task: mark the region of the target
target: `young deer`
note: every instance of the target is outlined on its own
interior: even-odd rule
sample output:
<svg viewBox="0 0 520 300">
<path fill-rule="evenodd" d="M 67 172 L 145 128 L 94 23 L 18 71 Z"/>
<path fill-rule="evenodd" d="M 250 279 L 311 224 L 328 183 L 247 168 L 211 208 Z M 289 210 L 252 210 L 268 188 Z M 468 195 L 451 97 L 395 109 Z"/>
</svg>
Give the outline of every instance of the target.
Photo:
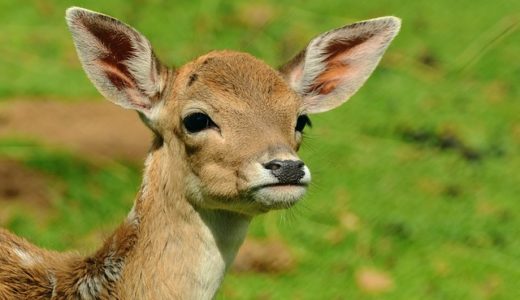
<svg viewBox="0 0 520 300">
<path fill-rule="evenodd" d="M 277 71 L 249 54 L 231 51 L 216 51 L 202 56 L 177 69 L 165 67 L 156 59 L 148 40 L 134 29 L 111 17 L 80 8 L 69 8 L 65 14 L 81 62 L 88 76 L 102 95 L 114 103 L 137 111 L 144 122 L 156 136 L 145 164 L 144 178 L 133 208 L 126 219 L 97 252 L 87 257 L 42 250 L 7 232 L 0 230 L 0 299 L 208 299 L 214 296 L 245 235 L 252 216 L 272 210 L 291 207 L 302 198 L 311 179 L 310 172 L 296 154 L 301 142 L 303 129 L 309 123 L 308 114 L 323 112 L 339 106 L 355 93 L 370 75 L 399 29 L 400 20 L 392 16 L 361 22 L 327 32 L 313 39 L 309 46 Z"/>
</svg>

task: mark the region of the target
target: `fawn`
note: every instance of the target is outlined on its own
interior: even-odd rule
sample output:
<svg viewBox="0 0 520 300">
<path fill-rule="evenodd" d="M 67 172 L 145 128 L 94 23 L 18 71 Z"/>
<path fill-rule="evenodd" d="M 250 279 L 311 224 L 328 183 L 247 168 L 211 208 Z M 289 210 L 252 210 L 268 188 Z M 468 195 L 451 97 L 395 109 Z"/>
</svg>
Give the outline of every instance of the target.
<svg viewBox="0 0 520 300">
<path fill-rule="evenodd" d="M 291 207 L 303 197 L 311 178 L 309 170 L 296 154 L 302 139 L 302 133 L 309 120 L 307 115 L 331 110 L 344 102 L 358 90 L 373 71 L 389 44 L 399 31 L 400 19 L 393 17 L 384 17 L 353 24 L 324 33 L 310 41 L 307 47 L 277 71 L 249 54 L 232 51 L 213 51 L 175 69 L 162 65 L 155 56 L 148 40 L 133 28 L 111 17 L 84 9 L 72 7 L 67 10 L 66 17 L 81 63 L 89 78 L 104 97 L 125 108 L 136 110 L 155 137 L 146 161 L 142 184 L 131 212 L 100 249 L 91 256 L 83 257 L 70 253 L 57 253 L 38 248 L 0 228 L 0 299 L 209 299 L 213 297 L 245 236 L 252 216 L 272 210 Z"/>
</svg>

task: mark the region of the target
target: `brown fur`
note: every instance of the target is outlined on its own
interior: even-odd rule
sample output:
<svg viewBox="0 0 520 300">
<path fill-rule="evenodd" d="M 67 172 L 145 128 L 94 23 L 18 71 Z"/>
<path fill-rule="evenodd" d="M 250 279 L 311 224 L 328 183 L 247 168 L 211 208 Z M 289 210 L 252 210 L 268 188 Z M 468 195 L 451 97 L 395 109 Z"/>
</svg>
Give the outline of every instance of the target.
<svg viewBox="0 0 520 300">
<path fill-rule="evenodd" d="M 106 275 L 114 265 L 121 264 L 135 244 L 136 234 L 136 226 L 128 224 L 124 224 L 118 228 L 101 249 L 91 256 L 84 258 L 76 254 L 68 253 L 58 253 L 37 248 L 23 239 L 13 235 L 0 228 L 0 299 L 90 299 L 78 292 L 78 286 L 91 277 L 101 278 L 101 287 L 99 295 L 90 298 L 95 299 L 119 299 L 113 292 L 116 286 L 116 281 Z M 27 262 L 20 258 L 13 250 L 14 249 L 19 252 L 23 251 L 28 257 Z"/>
<path fill-rule="evenodd" d="M 346 101 L 347 97 L 337 98 L 343 90 L 349 96 L 358 89 L 371 72 L 398 29 L 399 21 L 395 18 L 377 19 L 326 33 L 311 41 L 310 45 L 279 72 L 249 54 L 230 51 L 216 51 L 200 57 L 176 70 L 161 65 L 154 55 L 149 42 L 137 31 L 113 18 L 79 8 L 72 8 L 67 11 L 67 19 L 80 59 L 89 78 L 107 99 L 119 105 L 136 110 L 156 137 L 146 162 L 142 185 L 132 210 L 127 218 L 95 254 L 85 257 L 69 253 L 62 254 L 40 249 L 4 230 L 0 230 L 0 299 L 208 299 L 214 296 L 246 233 L 249 222 L 253 216 L 270 210 L 290 207 L 302 198 L 310 181 L 310 173 L 296 154 L 302 139 L 302 132 L 296 129 L 296 121 L 301 115 L 328 110 Z M 298 165 L 298 178 L 289 182 L 282 182 L 271 166 L 276 162 L 290 161 Z M 205 114 L 214 124 L 197 132 L 190 132 L 183 121 L 195 113 Z M 345 83 L 347 76 L 354 82 Z"/>
</svg>

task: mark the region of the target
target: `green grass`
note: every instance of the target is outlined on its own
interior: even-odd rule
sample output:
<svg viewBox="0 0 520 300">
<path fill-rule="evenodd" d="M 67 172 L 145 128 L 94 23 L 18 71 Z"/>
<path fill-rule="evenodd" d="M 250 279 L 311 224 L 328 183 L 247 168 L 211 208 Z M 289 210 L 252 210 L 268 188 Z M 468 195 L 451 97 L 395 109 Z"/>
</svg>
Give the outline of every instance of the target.
<svg viewBox="0 0 520 300">
<path fill-rule="evenodd" d="M 274 65 L 281 64 L 318 33 L 353 21 L 385 15 L 396 15 L 403 19 L 403 29 L 372 78 L 350 102 L 335 111 L 313 117 L 314 128 L 309 131 L 301 154 L 313 172 L 315 183 L 304 203 L 291 212 L 277 212 L 254 220 L 250 234 L 257 237 L 278 236 L 288 243 L 298 260 L 297 268 L 283 275 L 229 274 L 219 297 L 229 299 L 520 299 L 520 243 L 517 230 L 520 226 L 520 63 L 520 1 L 303 1 L 298 4 L 287 0 L 257 2 L 193 1 L 118 1 L 79 1 L 74 4 L 111 14 L 130 23 L 148 36 L 160 57 L 168 64 L 178 65 L 212 49 L 230 48 L 249 52 Z M 0 141 L 0 156 L 15 157 L 30 167 L 50 175 L 55 189 L 65 189 L 53 199 L 53 214 L 42 224 L 37 223 L 21 209 L 6 221 L 10 229 L 41 245 L 56 249 L 74 248 L 91 249 L 100 241 L 95 232 L 110 230 L 130 207 L 139 183 L 140 169 L 117 162 L 98 165 L 59 150 L 46 148 L 24 141 Z M 66 1 L 33 1 L 22 4 L 13 0 L 0 2 L 0 101 L 16 98 L 76 100 L 100 98 L 81 70 L 63 20 L 64 9 L 71 4 Z M 355 273 L 365 266 L 385 271 L 394 280 L 394 289 L 383 294 L 369 295 L 356 285 Z M 357 226 L 352 230 L 341 224 L 346 215 L 356 218 Z M 264 19 L 252 20 L 250 10 L 264 10 Z"/>
</svg>

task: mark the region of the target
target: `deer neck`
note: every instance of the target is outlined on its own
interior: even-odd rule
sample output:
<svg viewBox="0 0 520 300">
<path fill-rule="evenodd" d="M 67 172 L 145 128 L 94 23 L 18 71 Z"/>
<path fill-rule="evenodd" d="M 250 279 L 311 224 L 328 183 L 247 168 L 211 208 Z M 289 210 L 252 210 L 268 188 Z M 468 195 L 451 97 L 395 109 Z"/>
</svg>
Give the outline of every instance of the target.
<svg viewBox="0 0 520 300">
<path fill-rule="evenodd" d="M 127 223 L 137 223 L 137 234 L 134 248 L 129 255 L 123 272 L 121 290 L 122 294 L 127 294 L 127 299 L 208 299 L 213 297 L 245 236 L 250 221 L 250 217 L 226 211 L 205 209 L 194 206 L 187 199 L 185 192 L 185 181 L 182 162 L 174 160 L 166 147 L 161 147 L 150 154 L 147 160 L 142 188 L 134 207 L 128 218 Z"/>
</svg>

